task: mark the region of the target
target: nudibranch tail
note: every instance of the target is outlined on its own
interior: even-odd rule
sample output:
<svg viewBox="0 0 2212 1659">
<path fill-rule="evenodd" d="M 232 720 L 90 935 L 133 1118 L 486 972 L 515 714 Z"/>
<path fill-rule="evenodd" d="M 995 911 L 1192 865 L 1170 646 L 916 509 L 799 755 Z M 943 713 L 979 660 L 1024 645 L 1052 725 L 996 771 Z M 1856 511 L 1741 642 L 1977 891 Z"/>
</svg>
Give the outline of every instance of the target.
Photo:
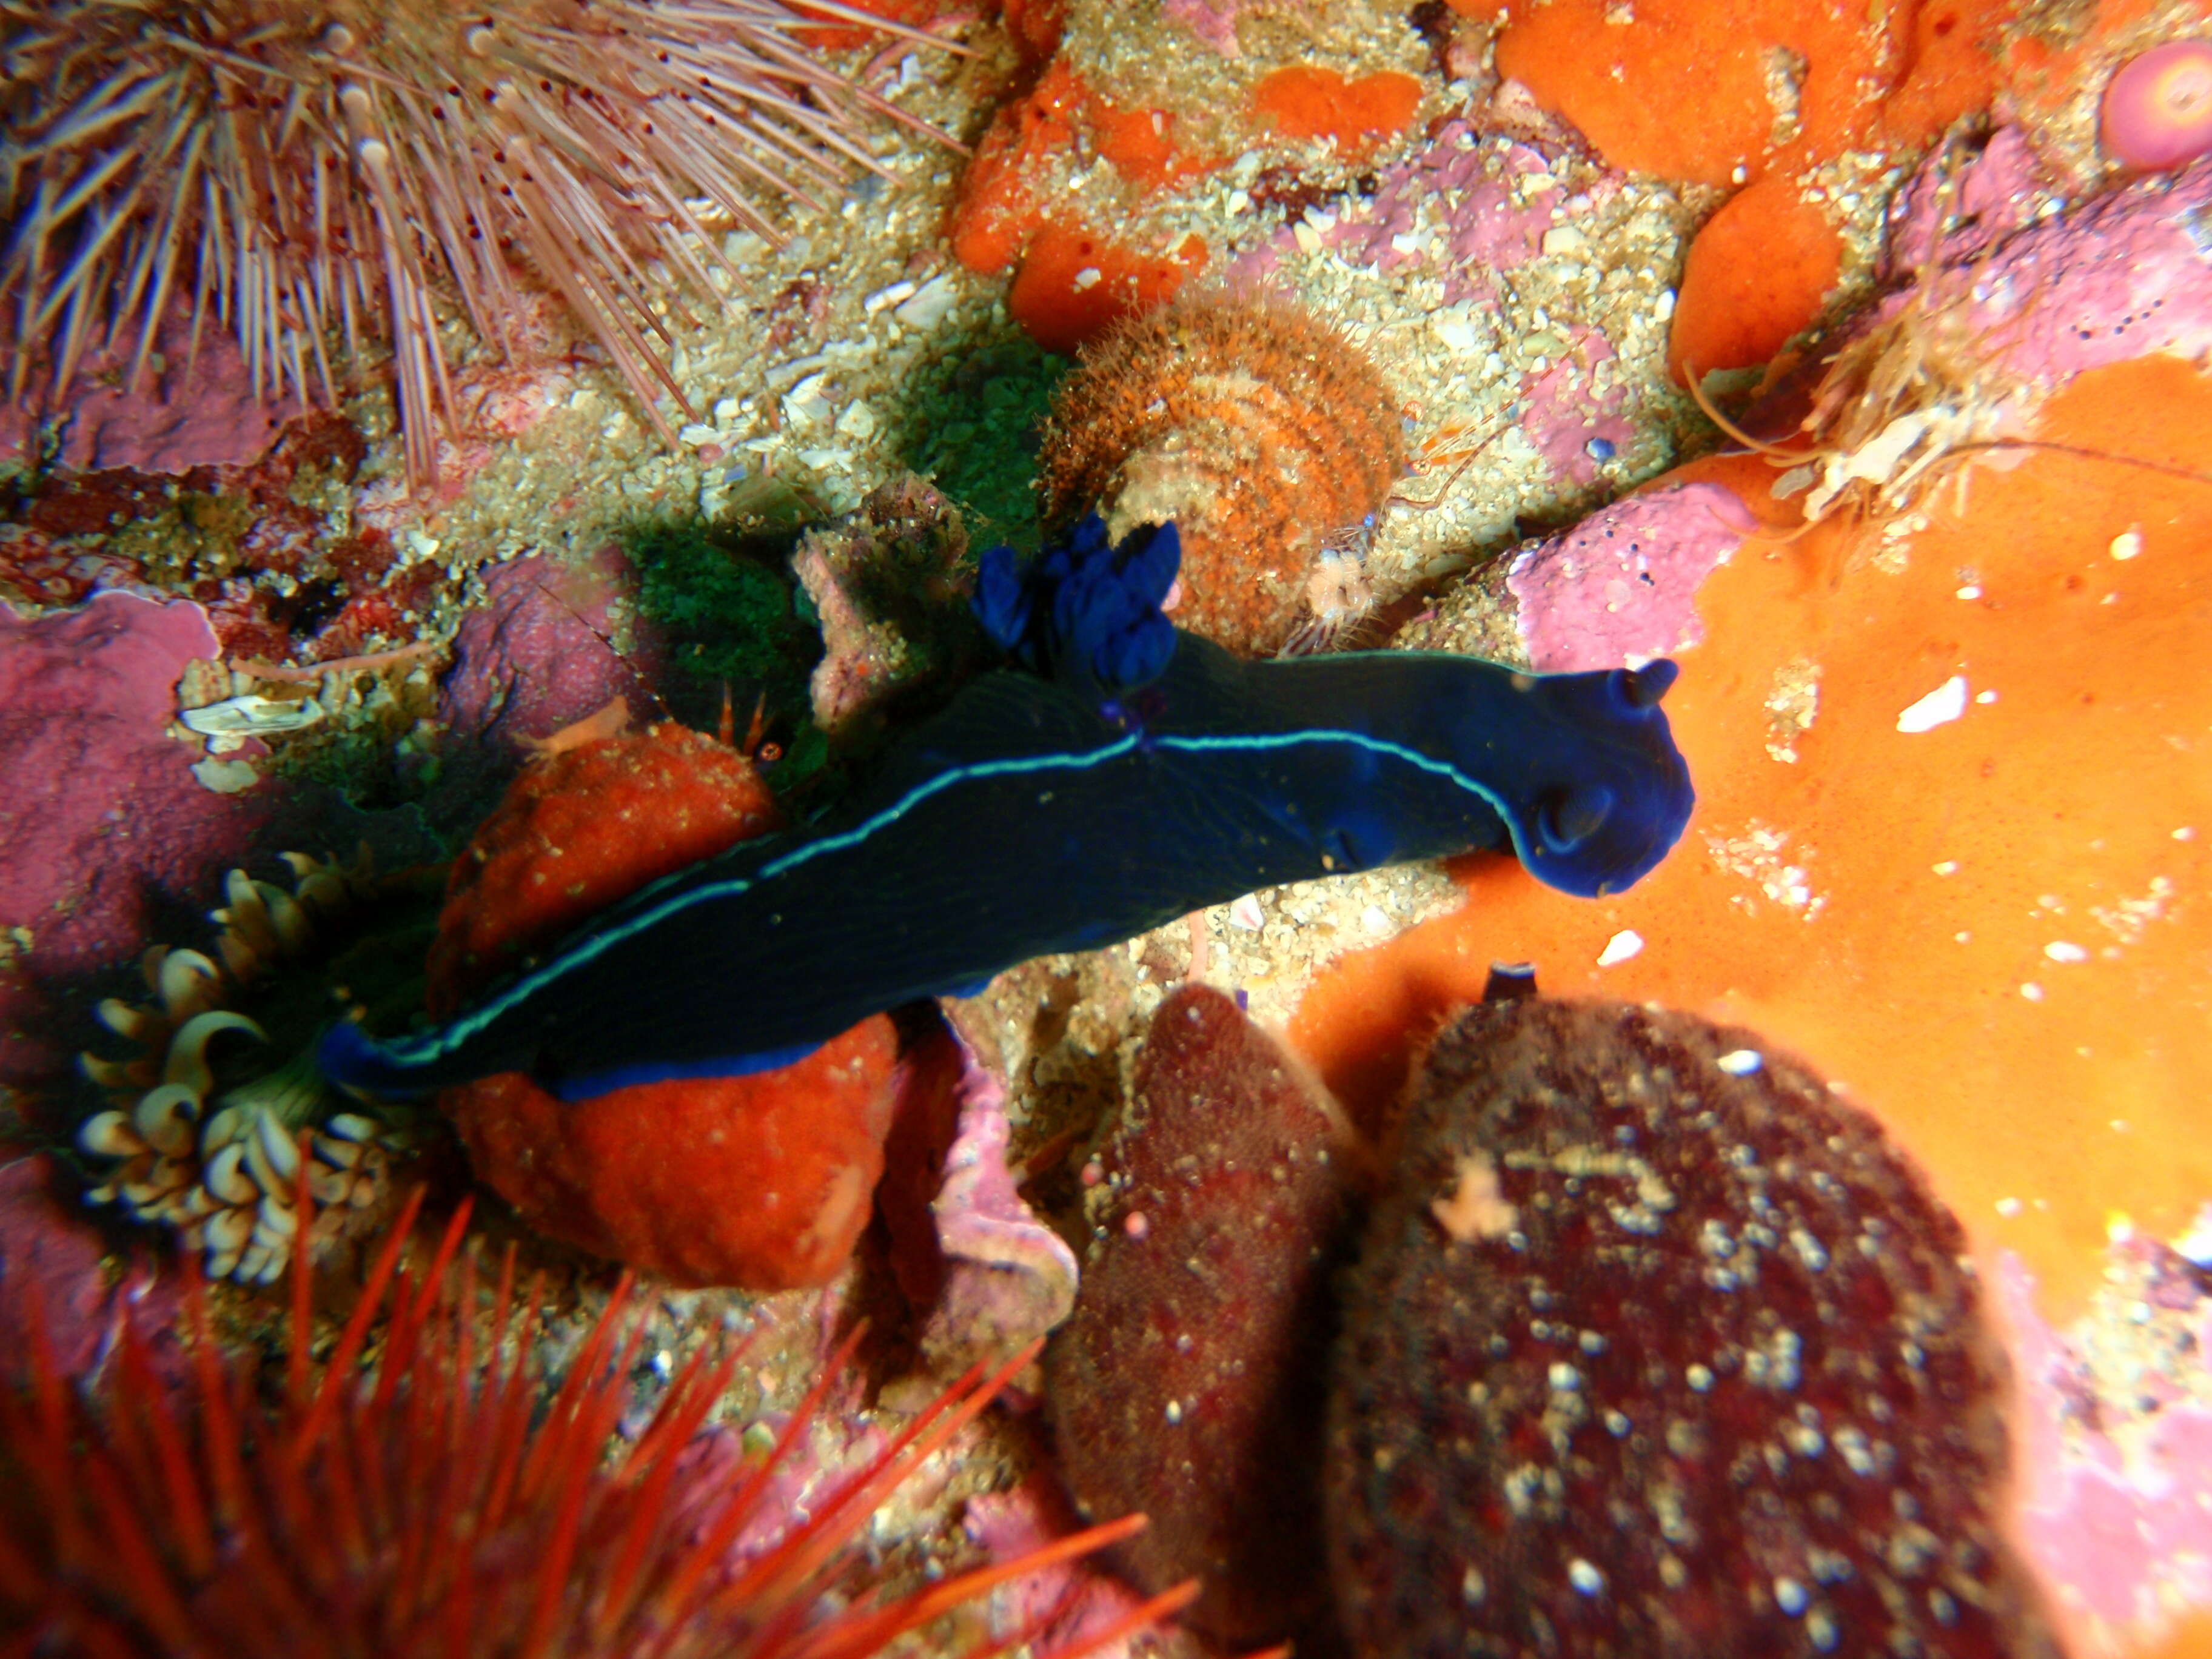
<svg viewBox="0 0 2212 1659">
<path fill-rule="evenodd" d="M 380 1093 L 416 1092 L 520 1067 L 570 1099 L 653 1077 L 734 1074 L 781 1062 L 890 1007 L 972 988 L 1036 956 L 1101 948 L 1260 888 L 1481 849 L 1511 850 L 1539 880 L 1580 896 L 1617 893 L 1648 872 L 1682 835 L 1694 796 L 1660 703 L 1676 673 L 1672 662 L 1578 674 L 1534 675 L 1449 653 L 1381 652 L 1255 663 L 1173 629 L 1157 645 L 1158 600 L 1173 578 L 1171 528 L 1108 549 L 1100 528 L 1048 553 L 1042 576 L 988 560 L 978 608 L 994 635 L 1038 669 L 983 674 L 890 753 L 874 781 L 844 810 L 805 831 L 732 847 L 614 906 L 443 1027 L 380 1042 L 354 1027 L 334 1028 L 321 1054 L 332 1080 Z M 1141 683 L 1141 721 L 1106 690 Z"/>
</svg>

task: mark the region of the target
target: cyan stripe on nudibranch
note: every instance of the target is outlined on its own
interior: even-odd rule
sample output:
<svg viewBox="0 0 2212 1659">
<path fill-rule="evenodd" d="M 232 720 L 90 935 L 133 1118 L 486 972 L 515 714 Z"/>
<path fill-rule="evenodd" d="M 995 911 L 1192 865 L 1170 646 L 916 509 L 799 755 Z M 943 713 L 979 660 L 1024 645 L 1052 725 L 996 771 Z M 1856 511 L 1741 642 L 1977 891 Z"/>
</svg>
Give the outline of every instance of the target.
<svg viewBox="0 0 2212 1659">
<path fill-rule="evenodd" d="M 985 673 L 907 738 L 854 804 L 814 829 L 744 843 L 637 892 L 441 1028 L 380 1042 L 348 1024 L 326 1034 L 320 1060 L 334 1082 L 374 1092 L 413 1093 L 521 1068 L 572 1101 L 665 1077 L 732 1074 L 787 1063 L 871 1014 L 919 999 L 970 991 L 1006 968 L 1041 955 L 1103 947 L 1258 888 L 1486 848 L 1513 851 L 1539 880 L 1581 896 L 1619 892 L 1653 868 L 1684 830 L 1693 793 L 1658 702 L 1677 672 L 1670 661 L 1590 673 L 1532 675 L 1468 656 L 1385 651 L 1255 663 L 1152 622 L 1172 572 L 1172 527 L 1136 533 L 1116 550 L 1090 525 L 1027 577 L 988 554 L 981 611 L 993 635 L 1034 667 Z M 1075 571 L 1091 596 L 1083 615 L 1054 615 Z"/>
</svg>

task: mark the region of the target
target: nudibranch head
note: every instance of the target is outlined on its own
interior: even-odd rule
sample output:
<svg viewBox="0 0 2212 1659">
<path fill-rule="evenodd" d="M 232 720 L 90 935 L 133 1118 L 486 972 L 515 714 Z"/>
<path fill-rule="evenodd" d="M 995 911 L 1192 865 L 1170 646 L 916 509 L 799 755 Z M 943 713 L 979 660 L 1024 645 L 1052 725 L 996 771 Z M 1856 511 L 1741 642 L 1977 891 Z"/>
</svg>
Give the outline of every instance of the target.
<svg viewBox="0 0 2212 1659">
<path fill-rule="evenodd" d="M 1685 829 L 1694 797 L 1686 763 L 1674 745 L 1660 702 L 1680 672 L 1671 659 L 1655 659 L 1640 666 L 1597 673 L 1517 677 L 1516 687 L 1534 702 L 1541 724 L 1559 729 L 1557 776 L 1546 775 L 1547 757 L 1532 750 L 1526 760 L 1532 771 L 1524 811 L 1508 811 L 1521 861 L 1545 884 L 1578 896 L 1601 896 L 1625 890 L 1656 867 Z"/>
<path fill-rule="evenodd" d="M 2155 170 L 2176 167 L 2212 151 L 2212 40 L 2191 39 L 2168 42 L 2142 52 L 2121 68 L 2108 84 L 2102 103 L 2101 131 L 2106 146 L 2116 158 L 2130 167 Z"/>
<path fill-rule="evenodd" d="M 994 642 L 1030 669 L 1073 690 L 1108 697 L 1140 688 L 1164 674 L 1176 649 L 1176 630 L 1161 608 L 1176 578 L 1182 550 L 1175 525 L 1139 526 L 1115 545 L 1110 543 L 1103 521 L 1094 512 L 1024 567 L 1010 547 L 994 546 L 981 555 L 975 603 L 976 615 Z"/>
</svg>

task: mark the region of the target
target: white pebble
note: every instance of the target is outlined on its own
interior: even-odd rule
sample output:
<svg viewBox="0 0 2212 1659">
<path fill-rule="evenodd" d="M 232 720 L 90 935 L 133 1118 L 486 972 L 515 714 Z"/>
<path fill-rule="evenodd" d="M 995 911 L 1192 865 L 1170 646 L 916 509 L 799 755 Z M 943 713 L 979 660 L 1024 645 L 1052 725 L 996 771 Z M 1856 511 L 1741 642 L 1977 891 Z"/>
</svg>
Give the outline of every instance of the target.
<svg viewBox="0 0 2212 1659">
<path fill-rule="evenodd" d="M 1599 967 L 1610 967 L 1629 960 L 1641 952 L 1644 946 L 1644 939 L 1633 929 L 1625 929 L 1613 935 L 1598 956 L 1596 962 Z"/>
<path fill-rule="evenodd" d="M 1902 733 L 1918 734 L 1960 719 L 1966 710 L 1968 684 L 1963 676 L 1954 676 L 1942 685 L 1904 709 L 1897 718 L 1896 730 Z"/>
</svg>

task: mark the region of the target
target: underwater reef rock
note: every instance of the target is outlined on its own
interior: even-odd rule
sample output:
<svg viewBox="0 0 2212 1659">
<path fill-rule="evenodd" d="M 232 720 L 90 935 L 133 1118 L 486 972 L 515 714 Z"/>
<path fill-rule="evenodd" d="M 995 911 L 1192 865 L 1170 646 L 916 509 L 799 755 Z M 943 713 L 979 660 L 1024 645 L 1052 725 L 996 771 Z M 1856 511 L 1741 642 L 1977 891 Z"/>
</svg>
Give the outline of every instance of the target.
<svg viewBox="0 0 2212 1659">
<path fill-rule="evenodd" d="M 641 1082 L 574 1106 L 556 1099 L 520 1073 L 502 1073 L 443 1093 L 439 1103 L 460 1131 L 477 1174 L 540 1231 L 685 1284 L 777 1289 L 823 1282 L 840 1270 L 868 1215 L 892 1108 L 898 1038 L 889 1019 L 878 1015 L 785 1069 L 735 1077 Z M 746 757 L 702 736 L 668 724 L 556 754 L 529 767 L 457 864 L 429 968 L 431 1009 L 442 1016 L 586 918 L 649 882 L 781 824 L 775 802 Z"/>
<path fill-rule="evenodd" d="M 1064 532 L 1095 508 L 1117 544 L 1139 525 L 1175 523 L 1182 545 L 1176 624 L 1246 655 L 1272 655 L 1289 640 L 1303 612 L 1322 612 L 1308 600 L 1331 538 L 1357 529 L 1378 509 L 1404 469 L 1405 436 L 1399 406 L 1368 358 L 1334 330 L 1287 302 L 1210 297 L 1180 303 L 1127 322 L 1091 350 L 1058 394 L 1039 458 L 1040 516 L 1049 534 Z"/>
<path fill-rule="evenodd" d="M 1318 1479 L 1332 1276 L 1346 1242 L 1351 1133 L 1310 1074 L 1217 989 L 1187 984 L 1161 1004 L 1139 1062 L 1129 1103 L 1091 1177 L 1090 1261 L 1074 1317 L 1048 1349 L 1048 1401 L 1064 1475 L 1086 1515 L 1146 1510 L 1153 1525 L 1110 1559 L 1141 1588 L 1154 1592 L 1193 1572 L 1206 1582 L 1186 1622 L 1222 1643 L 1248 1645 L 1297 1636 L 1304 1655 L 1328 1620 Z"/>
<path fill-rule="evenodd" d="M 1751 1032 L 1629 1005 L 1527 1000 L 1478 1006 L 1437 1038 L 1416 1089 L 1389 1194 L 1377 1206 L 1352 1279 L 1330 1402 L 1328 1488 L 1338 1609 L 1362 1655 L 1721 1656 L 1775 1653 L 2056 1656 L 2034 1593 L 1999 1528 L 2008 1450 L 2000 1410 L 2002 1360 L 1984 1325 L 1962 1231 L 1871 1119 Z"/>
</svg>

